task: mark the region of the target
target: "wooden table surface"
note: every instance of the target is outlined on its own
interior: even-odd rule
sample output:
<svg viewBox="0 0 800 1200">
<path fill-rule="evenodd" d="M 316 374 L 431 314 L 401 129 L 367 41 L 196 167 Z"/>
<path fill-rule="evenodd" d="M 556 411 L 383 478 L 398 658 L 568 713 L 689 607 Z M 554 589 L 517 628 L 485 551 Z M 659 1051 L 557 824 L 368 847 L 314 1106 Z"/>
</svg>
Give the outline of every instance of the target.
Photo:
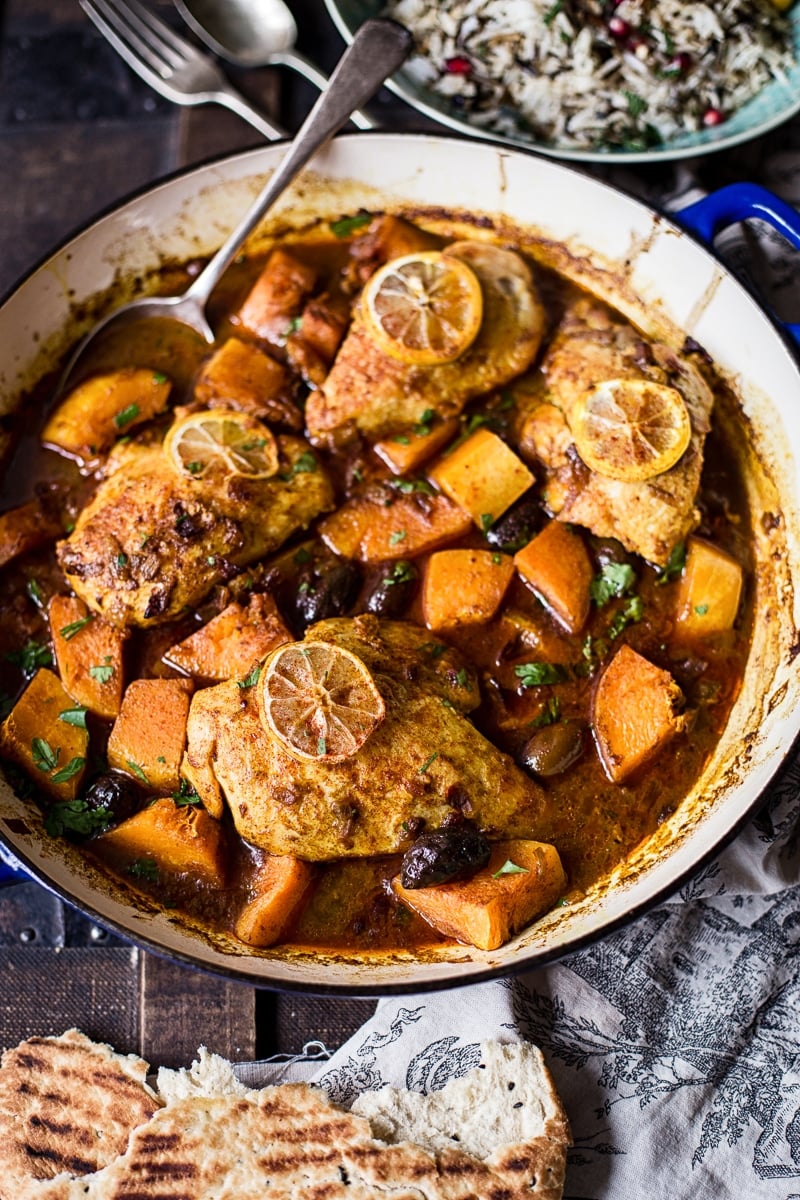
<svg viewBox="0 0 800 1200">
<path fill-rule="evenodd" d="M 215 108 L 177 109 L 137 79 L 94 30 L 75 0 L 0 0 L 0 162 L 3 166 L 0 194 L 0 296 L 49 249 L 101 210 L 133 191 L 185 164 L 259 142 L 258 134 L 232 114 Z M 180 1065 L 190 1061 L 199 1043 L 239 1060 L 300 1051 L 305 1041 L 318 1038 L 335 1049 L 373 1012 L 373 1001 L 272 994 L 197 973 L 134 948 L 99 929 L 34 883 L 22 883 L 0 893 L 0 1049 L 34 1033 L 57 1033 L 74 1024 L 125 1051 L 138 1051 L 155 1064 Z M 692 164 L 695 179 L 706 188 L 737 179 L 759 180 L 772 156 L 800 143 L 800 127 L 796 121 L 757 143 Z M 296 128 L 313 99 L 313 89 L 290 73 L 266 69 L 230 74 L 237 84 L 291 131 Z M 343 48 L 320 0 L 292 0 L 300 31 L 299 48 L 329 71 Z M 685 181 L 686 167 L 593 170 L 655 202 Z M 434 127 L 383 90 L 369 109 L 386 127 L 420 129 Z M 162 12 L 177 21 L 172 6 L 161 3 Z"/>
</svg>

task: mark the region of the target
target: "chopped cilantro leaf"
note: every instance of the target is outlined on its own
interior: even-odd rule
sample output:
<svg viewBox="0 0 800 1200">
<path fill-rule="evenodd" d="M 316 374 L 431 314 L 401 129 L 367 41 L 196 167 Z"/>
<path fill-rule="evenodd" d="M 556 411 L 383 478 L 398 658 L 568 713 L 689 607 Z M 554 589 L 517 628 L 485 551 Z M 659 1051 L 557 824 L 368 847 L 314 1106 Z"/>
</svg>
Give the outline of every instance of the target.
<svg viewBox="0 0 800 1200">
<path fill-rule="evenodd" d="M 635 119 L 642 115 L 646 111 L 648 107 L 647 101 L 641 96 L 629 90 L 623 90 L 623 94 L 626 100 L 629 114 Z"/>
<path fill-rule="evenodd" d="M 417 436 L 422 437 L 428 436 L 431 432 L 432 423 L 435 419 L 436 415 L 435 409 L 427 408 L 420 417 L 418 422 L 414 427 L 414 432 Z"/>
<path fill-rule="evenodd" d="M 420 493 L 427 495 L 431 495 L 435 494 L 435 490 L 431 484 L 426 480 L 420 479 L 407 480 L 407 479 L 398 478 L 391 481 L 391 486 L 397 490 L 404 494 Z"/>
<path fill-rule="evenodd" d="M 550 25 L 563 7 L 563 0 L 555 0 L 555 2 L 547 9 L 542 18 L 544 24 L 549 27 Z"/>
<path fill-rule="evenodd" d="M 684 568 L 686 557 L 686 550 L 685 543 L 681 542 L 674 547 L 664 568 L 660 571 L 656 580 L 656 584 L 660 586 L 679 578 Z"/>
<path fill-rule="evenodd" d="M 279 476 L 284 482 L 288 482 L 296 475 L 306 473 L 312 473 L 316 472 L 318 465 L 317 459 L 309 450 L 300 455 L 292 465 L 289 471 Z"/>
<path fill-rule="evenodd" d="M 411 562 L 404 560 L 398 560 L 392 567 L 390 574 L 384 578 L 384 583 L 388 586 L 412 582 L 417 578 L 417 574 L 416 569 Z"/>
<path fill-rule="evenodd" d="M 26 676 L 33 675 L 40 667 L 49 667 L 53 665 L 53 656 L 49 647 L 30 639 L 20 651 L 13 651 L 6 654 L 6 660 L 19 667 Z"/>
<path fill-rule="evenodd" d="M 117 429 L 123 429 L 133 421 L 140 415 L 140 408 L 136 403 L 132 403 L 124 408 L 114 416 L 113 422 Z"/>
<path fill-rule="evenodd" d="M 114 675 L 114 667 L 109 665 L 93 665 L 89 667 L 89 675 L 98 682 L 102 684 L 108 683 Z"/>
<path fill-rule="evenodd" d="M 134 776 L 147 785 L 149 785 L 150 782 L 146 774 L 140 764 L 132 760 L 126 760 L 128 768 Z"/>
<path fill-rule="evenodd" d="M 480 517 L 481 528 L 484 533 L 490 529 L 495 519 L 493 513 L 482 513 Z"/>
<path fill-rule="evenodd" d="M 541 728 L 556 723 L 560 717 L 560 703 L 558 697 L 551 696 L 548 700 L 544 707 L 530 723 L 530 726 L 534 728 Z"/>
<path fill-rule="evenodd" d="M 86 762 L 85 758 L 75 756 L 64 767 L 52 776 L 52 781 L 57 784 L 68 782 L 84 768 Z"/>
<path fill-rule="evenodd" d="M 410 438 L 406 435 L 397 435 L 392 439 L 394 443 L 402 445 L 410 445 Z"/>
<path fill-rule="evenodd" d="M 38 584 L 34 578 L 29 578 L 26 584 L 26 591 L 31 600 L 39 607 L 43 607 L 43 597 Z"/>
<path fill-rule="evenodd" d="M 455 680 L 458 686 L 465 689 L 469 687 L 469 677 L 466 668 L 461 668 L 456 674 Z"/>
<path fill-rule="evenodd" d="M 44 822 L 47 833 L 53 837 L 59 837 L 66 833 L 87 837 L 102 832 L 112 824 L 113 818 L 110 810 L 106 806 L 89 807 L 85 800 L 77 799 L 66 802 L 54 804 L 47 809 Z"/>
<path fill-rule="evenodd" d="M 320 756 L 324 756 L 327 751 L 327 742 L 325 737 L 319 737 L 317 741 L 317 754 Z"/>
<path fill-rule="evenodd" d="M 293 556 L 293 562 L 297 565 L 304 565 L 311 561 L 312 557 L 310 550 L 306 547 L 299 547 Z"/>
<path fill-rule="evenodd" d="M 353 232 L 371 223 L 372 219 L 372 214 L 366 213 L 361 213 L 350 217 L 346 217 L 329 223 L 329 228 L 336 238 L 346 238 Z"/>
<path fill-rule="evenodd" d="M 604 564 L 599 574 L 594 577 L 590 585 L 590 591 L 591 597 L 598 607 L 602 607 L 615 597 L 619 597 L 632 588 L 636 581 L 635 573 L 630 565 L 625 563 L 608 562 Z"/>
<path fill-rule="evenodd" d="M 607 632 L 609 637 L 613 639 L 617 638 L 628 625 L 641 621 L 644 614 L 644 605 L 640 596 L 636 595 L 629 598 L 621 610 L 616 613 L 609 625 Z"/>
<path fill-rule="evenodd" d="M 172 793 L 172 798 L 176 806 L 180 807 L 200 804 L 200 798 L 198 794 L 185 779 L 180 779 L 179 791 Z"/>
<path fill-rule="evenodd" d="M 444 644 L 432 642 L 427 642 L 420 645 L 419 649 L 430 655 L 431 659 L 435 660 L 447 651 L 448 647 Z"/>
<path fill-rule="evenodd" d="M 424 774 L 432 764 L 439 756 L 439 751 L 436 751 L 428 757 L 418 770 L 417 774 Z"/>
<path fill-rule="evenodd" d="M 525 873 L 529 873 L 528 868 L 522 867 L 516 864 L 509 859 L 499 868 L 499 870 L 493 874 L 492 878 L 498 878 L 507 875 Z"/>
<path fill-rule="evenodd" d="M 702 616 L 707 614 L 709 609 L 709 604 L 701 604 L 694 607 L 694 612 L 698 615 Z"/>
<path fill-rule="evenodd" d="M 59 630 L 60 635 L 66 640 L 70 640 L 74 637 L 94 619 L 94 614 L 90 613 L 85 617 L 68 624 Z"/>
<path fill-rule="evenodd" d="M 237 686 L 241 689 L 252 687 L 258 682 L 262 669 L 260 664 L 256 664 L 242 681 L 237 681 Z"/>
<path fill-rule="evenodd" d="M 407 531 L 403 529 L 404 530 L 397 530 L 392 532 L 389 538 L 389 544 L 393 546 L 404 540 L 407 536 Z"/>
<path fill-rule="evenodd" d="M 48 773 L 54 770 L 57 766 L 60 750 L 54 750 L 46 740 L 42 738 L 36 737 L 32 739 L 31 746 L 34 765 L 42 772 Z"/>
<path fill-rule="evenodd" d="M 526 688 L 535 686 L 556 684 L 565 680 L 566 674 L 564 667 L 558 664 L 553 664 L 545 662 L 530 662 L 524 664 L 520 664 L 515 667 L 515 674 L 520 680 L 522 686 Z"/>
<path fill-rule="evenodd" d="M 133 877 L 154 883 L 158 882 L 159 876 L 157 864 L 155 860 L 151 858 L 141 858 L 133 861 L 127 868 L 127 873 Z"/>
<path fill-rule="evenodd" d="M 86 719 L 88 709 L 80 704 L 76 706 L 62 710 L 58 719 L 70 725 L 85 729 L 87 728 Z"/>
</svg>

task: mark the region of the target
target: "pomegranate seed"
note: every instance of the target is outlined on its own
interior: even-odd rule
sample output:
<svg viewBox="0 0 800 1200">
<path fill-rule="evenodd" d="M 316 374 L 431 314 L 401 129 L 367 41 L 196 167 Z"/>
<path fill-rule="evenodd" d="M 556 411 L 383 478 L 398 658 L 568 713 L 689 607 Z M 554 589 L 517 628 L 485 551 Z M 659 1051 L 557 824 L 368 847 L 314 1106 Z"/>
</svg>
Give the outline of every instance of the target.
<svg viewBox="0 0 800 1200">
<path fill-rule="evenodd" d="M 630 24 L 622 18 L 617 16 L 612 16 L 608 22 L 608 28 L 610 33 L 616 38 L 623 38 L 627 37 L 630 31 Z"/>
<path fill-rule="evenodd" d="M 703 125 L 707 127 L 715 127 L 721 124 L 725 119 L 725 115 L 719 108 L 711 107 L 703 114 L 702 121 Z"/>
<path fill-rule="evenodd" d="M 467 75 L 471 73 L 472 69 L 472 63 L 465 57 L 457 56 L 446 60 L 445 66 L 448 73 L 459 75 Z"/>
<path fill-rule="evenodd" d="M 690 69 L 692 61 L 691 56 L 685 52 L 681 52 L 674 56 L 671 60 L 669 64 L 671 68 L 684 74 Z"/>
</svg>

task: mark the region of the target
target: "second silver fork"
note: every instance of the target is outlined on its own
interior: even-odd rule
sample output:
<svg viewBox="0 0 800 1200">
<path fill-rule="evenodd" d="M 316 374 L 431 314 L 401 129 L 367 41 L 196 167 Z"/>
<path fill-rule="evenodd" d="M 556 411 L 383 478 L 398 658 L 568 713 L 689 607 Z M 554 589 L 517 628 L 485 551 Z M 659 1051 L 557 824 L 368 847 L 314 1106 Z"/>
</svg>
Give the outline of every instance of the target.
<svg viewBox="0 0 800 1200">
<path fill-rule="evenodd" d="M 79 0 L 82 9 L 128 65 L 156 91 L 174 103 L 191 106 L 215 102 L 227 107 L 249 123 L 270 141 L 286 137 L 286 132 L 268 119 L 231 84 L 213 59 L 200 50 L 137 0 Z"/>
</svg>

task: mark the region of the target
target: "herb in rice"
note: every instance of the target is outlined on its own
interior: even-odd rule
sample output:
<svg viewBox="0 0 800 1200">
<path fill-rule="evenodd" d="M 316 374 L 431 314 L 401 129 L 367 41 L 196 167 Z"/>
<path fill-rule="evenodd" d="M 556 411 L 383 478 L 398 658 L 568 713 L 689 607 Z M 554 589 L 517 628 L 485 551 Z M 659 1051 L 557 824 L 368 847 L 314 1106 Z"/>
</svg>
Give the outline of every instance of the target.
<svg viewBox="0 0 800 1200">
<path fill-rule="evenodd" d="M 527 128 L 537 139 L 573 148 L 642 150 L 722 122 L 773 79 L 784 80 L 794 60 L 789 22 L 770 0 L 726 0 L 714 5 L 658 0 L 445 0 L 390 0 L 387 13 L 413 31 L 417 44 L 414 72 L 479 126 L 512 136 Z"/>
</svg>

